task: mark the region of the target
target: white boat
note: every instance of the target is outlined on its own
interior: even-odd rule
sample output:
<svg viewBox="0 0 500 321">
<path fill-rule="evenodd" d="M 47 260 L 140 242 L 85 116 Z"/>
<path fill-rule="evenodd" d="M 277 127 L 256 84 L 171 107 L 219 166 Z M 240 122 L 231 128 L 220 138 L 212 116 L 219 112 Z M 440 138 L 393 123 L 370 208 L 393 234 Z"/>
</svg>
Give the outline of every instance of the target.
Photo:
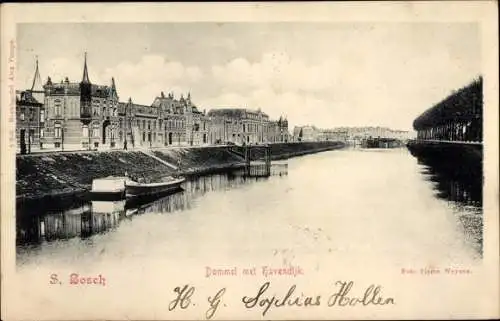
<svg viewBox="0 0 500 321">
<path fill-rule="evenodd" d="M 92 182 L 92 187 L 91 194 L 93 199 L 108 200 L 116 200 L 121 199 L 125 197 L 125 177 L 116 177 L 111 176 L 103 178 L 95 179 Z"/>
<path fill-rule="evenodd" d="M 141 196 L 146 196 L 175 191 L 180 189 L 180 185 L 186 180 L 182 177 L 176 178 L 170 177 L 165 181 L 154 183 L 142 183 L 136 182 L 128 178 L 125 183 L 126 189 L 126 194 L 127 198 Z"/>
</svg>

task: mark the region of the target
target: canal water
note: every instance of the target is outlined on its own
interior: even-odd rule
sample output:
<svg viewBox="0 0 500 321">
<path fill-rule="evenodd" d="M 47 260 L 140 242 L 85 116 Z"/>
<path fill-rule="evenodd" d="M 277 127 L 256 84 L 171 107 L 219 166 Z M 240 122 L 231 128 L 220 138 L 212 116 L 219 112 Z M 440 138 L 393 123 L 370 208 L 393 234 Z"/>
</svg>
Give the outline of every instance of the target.
<svg viewBox="0 0 500 321">
<path fill-rule="evenodd" d="M 194 258 L 220 265 L 224 262 L 239 262 L 265 256 L 280 260 L 285 264 L 296 263 L 306 259 L 310 262 L 325 260 L 359 263 L 360 258 L 403 264 L 411 262 L 470 262 L 480 260 L 482 253 L 482 211 L 476 195 L 467 189 L 467 184 L 443 177 L 411 155 L 405 148 L 389 149 L 362 149 L 358 148 L 324 152 L 291 159 L 284 163 L 273 163 L 271 177 L 245 177 L 244 172 L 239 171 L 196 178 L 184 184 L 183 191 L 157 199 L 134 204 L 123 202 L 90 202 L 63 209 L 33 207 L 17 214 L 17 270 L 43 266 L 63 266 L 73 270 L 104 265 L 120 264 L 139 259 L 146 265 L 158 258 L 167 258 L 176 262 L 188 262 Z"/>
</svg>

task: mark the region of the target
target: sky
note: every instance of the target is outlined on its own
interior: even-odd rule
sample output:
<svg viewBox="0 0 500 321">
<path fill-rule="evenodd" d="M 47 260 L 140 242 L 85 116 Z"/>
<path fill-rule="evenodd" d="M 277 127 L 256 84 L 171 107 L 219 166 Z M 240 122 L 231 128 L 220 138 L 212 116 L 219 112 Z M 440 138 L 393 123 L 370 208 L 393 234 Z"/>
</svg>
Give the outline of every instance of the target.
<svg viewBox="0 0 500 321">
<path fill-rule="evenodd" d="M 177 98 L 190 92 L 193 102 L 201 109 L 236 107 L 261 109 L 275 119 L 286 115 L 292 128 L 296 125 L 315 125 L 322 128 L 345 126 L 381 126 L 410 131 L 414 119 L 455 90 L 465 86 L 481 74 L 481 61 L 479 25 L 472 23 L 327 23 L 322 22 L 238 23 L 83 23 L 19 24 L 17 31 L 17 89 L 30 89 L 37 55 L 43 83 L 49 75 L 54 83 L 66 78 L 77 83 L 82 79 L 84 51 L 88 56 L 89 77 L 92 83 L 109 84 L 114 76 L 121 101 L 127 101 L 130 96 L 135 103 L 150 105 L 161 92 L 173 92 Z"/>
</svg>

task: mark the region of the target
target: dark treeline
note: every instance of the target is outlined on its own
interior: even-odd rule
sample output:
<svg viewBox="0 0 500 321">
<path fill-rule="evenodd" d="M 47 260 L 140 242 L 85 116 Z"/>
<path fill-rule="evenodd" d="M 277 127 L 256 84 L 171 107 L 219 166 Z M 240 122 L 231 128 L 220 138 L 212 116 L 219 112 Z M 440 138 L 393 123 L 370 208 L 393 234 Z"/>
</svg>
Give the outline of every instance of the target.
<svg viewBox="0 0 500 321">
<path fill-rule="evenodd" d="M 417 130 L 429 127 L 434 127 L 448 120 L 454 120 L 469 119 L 474 116 L 482 118 L 483 95 L 482 94 L 483 80 L 481 76 L 470 84 L 460 89 L 426 111 L 416 119 L 413 124 L 414 128 Z"/>
<path fill-rule="evenodd" d="M 483 110 L 482 77 L 479 77 L 477 80 L 455 92 L 431 108 L 426 111 L 416 119 L 413 124 L 414 129 L 418 131 L 417 138 L 420 140 L 462 141 L 469 142 L 482 142 L 483 138 L 482 119 Z"/>
</svg>

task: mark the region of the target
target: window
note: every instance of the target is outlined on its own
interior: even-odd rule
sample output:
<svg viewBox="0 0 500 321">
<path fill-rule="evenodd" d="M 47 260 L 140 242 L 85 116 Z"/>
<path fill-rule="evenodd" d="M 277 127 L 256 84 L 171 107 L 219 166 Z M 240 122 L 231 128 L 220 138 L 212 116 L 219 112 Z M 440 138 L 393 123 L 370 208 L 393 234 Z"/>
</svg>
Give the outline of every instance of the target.
<svg viewBox="0 0 500 321">
<path fill-rule="evenodd" d="M 54 112 L 56 116 L 62 115 L 61 114 L 61 100 L 57 99 L 55 100 L 54 101 Z"/>
<path fill-rule="evenodd" d="M 84 138 L 88 138 L 89 132 L 88 127 L 87 125 L 83 125 L 82 130 L 82 135 Z"/>
<path fill-rule="evenodd" d="M 33 143 L 34 138 L 35 134 L 35 130 L 34 129 L 30 129 L 29 134 L 29 139 L 30 143 Z"/>
<path fill-rule="evenodd" d="M 93 131 L 93 137 L 99 137 L 99 126 L 98 124 L 94 124 Z"/>
<path fill-rule="evenodd" d="M 40 122 L 44 122 L 45 118 L 45 110 L 41 110 L 40 113 Z"/>
<path fill-rule="evenodd" d="M 44 130 L 42 127 L 40 130 L 40 137 L 44 137 Z"/>
<path fill-rule="evenodd" d="M 54 133 L 55 132 L 54 136 L 57 138 L 60 138 L 61 136 L 61 124 L 57 123 L 55 125 L 54 131 L 55 129 Z"/>
<path fill-rule="evenodd" d="M 25 115 L 23 110 L 20 115 L 20 120 L 23 121 L 25 120 Z"/>
</svg>

